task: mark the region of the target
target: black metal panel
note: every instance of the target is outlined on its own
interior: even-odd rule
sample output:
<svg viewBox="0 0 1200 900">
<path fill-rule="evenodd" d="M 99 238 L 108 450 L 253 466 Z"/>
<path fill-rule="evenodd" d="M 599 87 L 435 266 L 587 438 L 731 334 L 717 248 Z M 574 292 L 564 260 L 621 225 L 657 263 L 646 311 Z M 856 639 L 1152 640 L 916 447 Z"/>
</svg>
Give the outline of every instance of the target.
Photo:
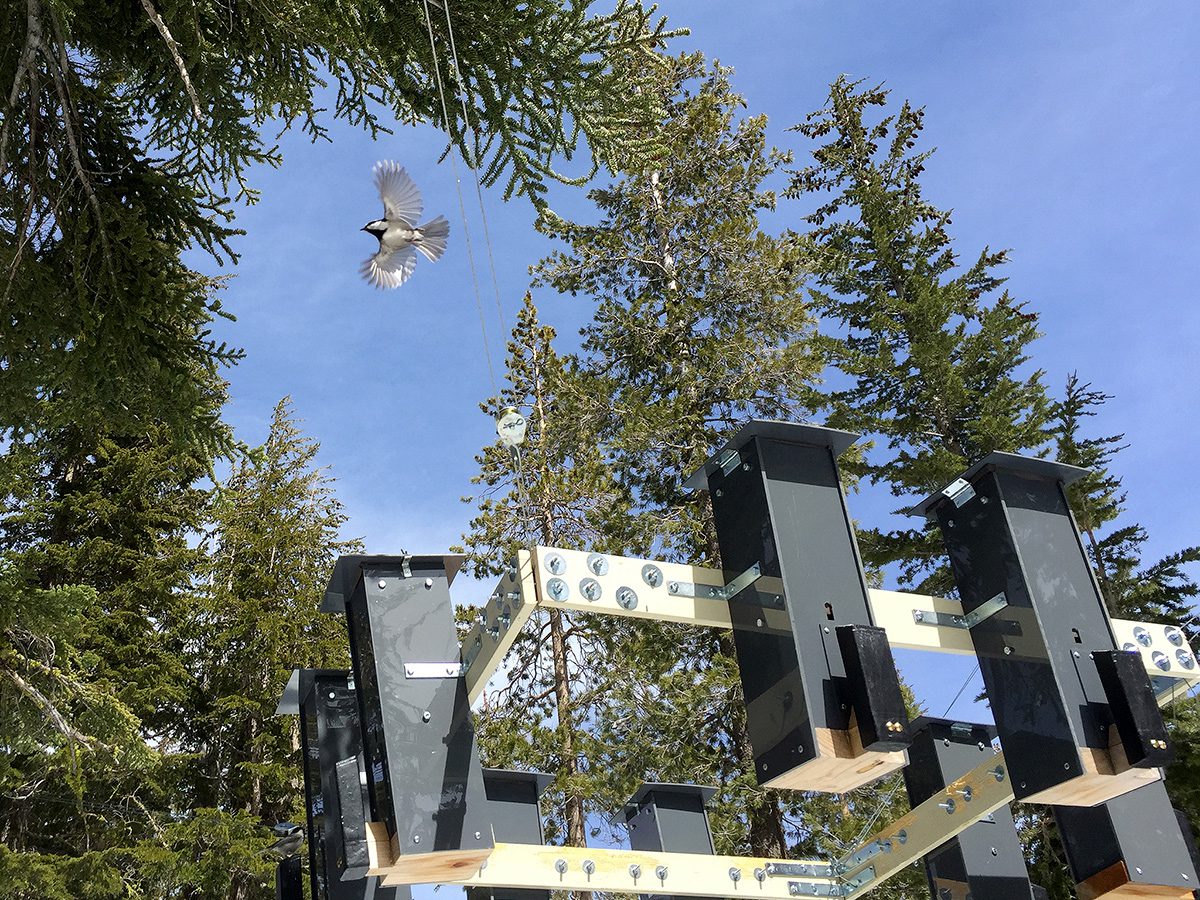
<svg viewBox="0 0 1200 900">
<path fill-rule="evenodd" d="M 763 575 L 782 578 L 784 598 L 745 591 L 729 605 L 747 708 L 747 726 L 756 761 L 758 779 L 765 782 L 816 757 L 816 729 L 847 730 L 850 709 L 837 684 L 846 674 L 834 629 L 841 624 L 871 624 L 866 583 L 834 456 L 856 437 L 842 431 L 783 423 L 753 422 L 690 482 L 707 479 L 724 569 L 735 574 L 758 564 Z M 780 601 L 786 604 L 791 633 L 764 628 L 764 607 L 777 607 Z"/>
<path fill-rule="evenodd" d="M 276 900 L 303 900 L 303 887 L 301 861 L 299 857 L 281 860 L 276 866 L 275 895 Z"/>
<path fill-rule="evenodd" d="M 1076 883 L 1081 883 L 1119 862 L 1124 862 L 1131 883 L 1195 889 L 1199 883 L 1192 854 L 1193 849 L 1172 808 L 1164 783 L 1158 780 L 1096 807 L 1053 807 L 1070 867 Z"/>
<path fill-rule="evenodd" d="M 836 632 L 846 671 L 845 693 L 855 714 L 861 742 L 866 750 L 895 751 L 907 748 L 912 741 L 907 714 L 896 667 L 884 629 L 865 625 L 846 625 L 837 627 Z"/>
<path fill-rule="evenodd" d="M 495 839 L 500 842 L 532 844 L 542 844 L 544 839 L 539 797 L 551 781 L 551 776 L 545 773 L 484 768 L 483 773 L 485 789 L 490 809 Z M 471 887 L 466 890 L 467 900 L 548 900 L 550 891 L 501 887 Z"/>
<path fill-rule="evenodd" d="M 495 840 L 509 843 L 542 844 L 544 839 L 542 819 L 539 800 L 541 794 L 553 778 L 546 773 L 484 768 L 483 773 L 484 784 Z"/>
<path fill-rule="evenodd" d="M 1095 652 L 1094 660 L 1124 751 L 1131 766 L 1146 768 L 1164 767 L 1174 760 L 1174 746 L 1169 740 L 1167 731 L 1140 654 L 1135 651 L 1114 650 Z"/>
<path fill-rule="evenodd" d="M 952 896 L 960 892 L 950 886 L 966 884 L 973 900 L 1029 900 L 1033 895 L 1018 834 L 1009 808 L 1005 805 L 924 857 L 933 898 L 947 890 Z M 914 806 L 932 796 L 994 754 L 992 742 L 996 732 L 989 726 L 924 717 L 913 721 L 913 741 L 909 751 L 910 764 L 903 770 L 910 801 Z"/>
<path fill-rule="evenodd" d="M 412 896 L 408 888 L 380 888 L 375 878 L 365 878 L 367 865 L 365 824 L 366 810 L 357 757 L 361 748 L 357 699 L 349 681 L 349 673 L 337 670 L 299 670 L 297 699 L 300 717 L 308 825 L 310 884 L 313 900 L 361 900 L 369 896 L 381 900 L 398 900 Z"/>
<path fill-rule="evenodd" d="M 705 807 L 716 792 L 714 788 L 685 784 L 661 783 L 643 783 L 626 804 L 620 816 L 627 826 L 631 849 L 646 852 L 673 852 L 703 854 L 713 854 L 714 848 Z M 671 900 L 670 895 L 654 894 L 641 894 L 642 900 Z M 648 886 L 655 883 L 652 873 L 642 873 Z M 713 900 L 713 898 L 694 898 L 694 900 Z"/>
<path fill-rule="evenodd" d="M 1115 649 L 1115 641 L 1064 492 L 1064 482 L 1084 470 L 1007 454 L 993 454 L 966 474 L 975 494 L 958 508 L 949 498 L 935 496 L 917 508 L 937 517 L 966 613 L 1003 592 L 1008 606 L 973 627 L 971 632 L 991 705 L 1019 800 L 1084 773 L 1078 747 L 1108 749 L 1110 716 L 1107 699 L 1089 653 Z"/>
<path fill-rule="evenodd" d="M 491 827 L 464 679 L 456 673 L 460 658 L 444 559 L 440 556 L 372 557 L 361 561 L 359 577 L 344 576 L 348 597 L 346 607 L 362 722 L 372 819 L 385 822 L 390 835 L 396 836 L 401 854 L 492 847 Z M 423 667 L 436 664 L 432 677 Z"/>
<path fill-rule="evenodd" d="M 630 847 L 635 850 L 651 852 L 676 852 L 712 854 L 714 850 L 705 807 L 708 801 L 715 793 L 715 789 L 693 785 L 664 783 L 644 783 L 626 804 L 622 815 L 628 828 Z"/>
</svg>

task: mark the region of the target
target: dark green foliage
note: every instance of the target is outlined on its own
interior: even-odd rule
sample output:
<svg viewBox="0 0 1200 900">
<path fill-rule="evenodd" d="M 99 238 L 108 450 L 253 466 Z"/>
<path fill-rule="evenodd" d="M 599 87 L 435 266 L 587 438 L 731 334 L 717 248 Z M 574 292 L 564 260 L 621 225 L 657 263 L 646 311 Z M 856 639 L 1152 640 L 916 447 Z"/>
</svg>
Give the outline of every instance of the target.
<svg viewBox="0 0 1200 900">
<path fill-rule="evenodd" d="M 994 450 L 1025 452 L 1044 444 L 1051 406 L 1039 371 L 1028 371 L 1028 345 L 1037 337 L 1036 316 L 1007 292 L 995 270 L 1007 261 L 1007 252 L 984 249 L 968 266 L 961 265 L 948 231 L 952 216 L 923 199 L 920 177 L 932 152 L 915 150 L 923 125 L 923 110 L 905 104 L 887 114 L 888 91 L 841 78 L 831 86 L 828 105 L 794 129 L 815 142 L 813 164 L 794 172 L 789 195 L 818 205 L 806 218 L 812 227 L 804 238 L 815 280 L 814 303 L 831 326 L 817 339 L 829 362 L 848 378 L 828 394 L 829 425 L 883 436 L 880 447 L 868 455 L 859 472 L 899 496 L 920 496 L 944 487 L 971 463 Z M 910 582 L 937 565 L 942 555 L 939 540 L 913 528 L 887 534 L 866 530 L 860 533 L 868 562 L 876 567 L 897 561 Z M 947 578 L 940 576 L 919 589 L 949 590 Z"/>
</svg>

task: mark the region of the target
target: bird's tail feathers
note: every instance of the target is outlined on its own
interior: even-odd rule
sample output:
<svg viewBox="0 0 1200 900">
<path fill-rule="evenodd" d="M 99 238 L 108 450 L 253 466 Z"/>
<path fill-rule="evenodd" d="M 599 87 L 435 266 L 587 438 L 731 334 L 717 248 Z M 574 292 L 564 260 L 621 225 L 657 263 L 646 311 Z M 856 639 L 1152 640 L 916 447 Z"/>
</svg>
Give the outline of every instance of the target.
<svg viewBox="0 0 1200 900">
<path fill-rule="evenodd" d="M 447 219 L 443 216 L 439 216 L 418 228 L 421 234 L 421 240 L 413 245 L 430 261 L 436 261 L 445 253 L 450 226 Z"/>
</svg>

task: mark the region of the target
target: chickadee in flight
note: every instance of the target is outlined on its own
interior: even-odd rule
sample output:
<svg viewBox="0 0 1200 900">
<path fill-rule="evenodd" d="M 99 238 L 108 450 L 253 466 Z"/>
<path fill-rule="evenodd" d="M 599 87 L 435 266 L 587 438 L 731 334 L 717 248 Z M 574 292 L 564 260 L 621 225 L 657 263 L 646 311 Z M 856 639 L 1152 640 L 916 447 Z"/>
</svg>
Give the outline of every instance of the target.
<svg viewBox="0 0 1200 900">
<path fill-rule="evenodd" d="M 374 166 L 375 182 L 384 206 L 384 217 L 367 223 L 362 229 L 375 236 L 379 242 L 378 251 L 362 265 L 360 272 L 366 280 L 380 288 L 394 288 L 404 283 L 415 269 L 417 250 L 432 262 L 438 260 L 445 252 L 450 223 L 442 215 L 423 225 L 416 225 L 423 207 L 420 192 L 403 167 L 392 161 L 382 161 Z"/>
</svg>

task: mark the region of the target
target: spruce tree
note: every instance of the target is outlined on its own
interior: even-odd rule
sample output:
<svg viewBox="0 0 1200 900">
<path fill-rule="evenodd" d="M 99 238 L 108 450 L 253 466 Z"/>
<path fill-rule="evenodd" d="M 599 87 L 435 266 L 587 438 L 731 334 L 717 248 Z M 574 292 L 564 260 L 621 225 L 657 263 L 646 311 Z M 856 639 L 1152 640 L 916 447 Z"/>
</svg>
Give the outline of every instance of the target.
<svg viewBox="0 0 1200 900">
<path fill-rule="evenodd" d="M 180 724 L 176 741 L 190 756 L 181 780 L 182 796 L 195 811 L 190 817 L 195 839 L 209 839 L 211 832 L 243 834 L 228 850 L 233 857 L 250 859 L 269 826 L 280 820 L 303 820 L 298 724 L 294 717 L 276 717 L 273 711 L 293 667 L 349 668 L 344 621 L 318 610 L 336 556 L 355 547 L 338 536 L 345 519 L 327 471 L 313 465 L 319 445 L 303 435 L 292 414 L 288 398 L 276 405 L 267 442 L 246 456 L 215 492 L 211 527 L 204 545 L 208 555 L 197 604 L 187 625 L 189 641 L 187 659 L 193 677 L 188 719 Z M 268 897 L 260 865 L 231 873 L 230 898 Z M 258 827 L 249 829 L 238 816 L 243 814 Z"/>
<path fill-rule="evenodd" d="M 597 305 L 593 321 L 583 329 L 583 350 L 575 367 L 583 389 L 570 406 L 601 444 L 634 507 L 620 540 L 632 551 L 721 565 L 707 498 L 685 494 L 681 482 L 701 465 L 722 437 L 750 417 L 794 418 L 804 413 L 817 367 L 808 338 L 811 324 L 800 291 L 801 274 L 791 242 L 763 231 L 758 215 L 775 207 L 775 197 L 766 183 L 788 163 L 788 155 L 766 146 L 764 116 L 742 117 L 743 99 L 730 87 L 730 71 L 693 54 L 660 60 L 653 89 L 666 114 L 655 136 L 665 151 L 649 165 L 638 159 L 623 159 L 612 184 L 589 192 L 600 219 L 592 225 L 545 217 L 541 228 L 564 247 L 536 268 L 536 280 L 565 294 L 584 294 Z M 602 768 L 614 778 L 613 795 L 634 776 L 680 781 L 717 782 L 728 788 L 713 818 L 719 848 L 780 856 L 787 846 L 778 796 L 756 786 L 731 635 L 663 625 L 624 623 L 611 627 L 614 666 L 623 674 L 608 691 L 597 721 L 610 755 Z"/>
<path fill-rule="evenodd" d="M 1036 315 L 1009 294 L 998 271 L 1009 254 L 985 248 L 968 264 L 961 263 L 949 232 L 952 215 L 924 199 L 920 178 L 933 151 L 915 149 L 924 125 L 924 110 L 906 103 L 887 113 L 889 91 L 842 78 L 831 84 L 827 105 L 793 129 L 815 142 L 811 164 L 793 172 L 788 195 L 817 207 L 805 218 L 811 227 L 803 237 L 813 278 L 813 301 L 824 320 L 819 343 L 828 362 L 844 375 L 827 395 L 829 425 L 881 436 L 880 445 L 857 470 L 873 482 L 886 484 L 894 495 L 917 498 L 945 486 L 970 464 L 994 450 L 1027 451 L 1044 444 L 1052 408 L 1039 370 L 1028 372 L 1028 346 L 1037 336 Z M 876 567 L 896 562 L 910 583 L 941 563 L 941 543 L 928 531 L 902 529 L 886 534 L 870 529 L 860 532 L 867 561 Z M 945 571 L 918 589 L 950 590 Z"/>
<path fill-rule="evenodd" d="M 485 448 L 477 458 L 481 472 L 472 480 L 487 487 L 474 499 L 478 509 L 464 538 L 470 571 L 479 576 L 497 576 L 520 549 L 537 544 L 578 549 L 612 550 L 612 523 L 624 512 L 625 502 L 594 442 L 580 431 L 571 399 L 578 389 L 553 346 L 554 329 L 540 322 L 531 296 L 527 294 L 512 334 L 506 369 L 507 388 L 482 407 L 492 416 L 508 405 L 522 411 L 527 421 L 526 439 L 515 454 L 497 443 Z M 592 709 L 610 681 L 607 670 L 588 661 L 605 657 L 604 631 L 608 624 L 593 617 L 550 609 L 544 616 L 538 611 L 509 654 L 501 686 L 487 695 L 479 731 L 485 764 L 507 766 L 515 764 L 556 774 L 548 795 L 555 808 L 550 818 L 549 837 L 571 846 L 585 846 L 591 815 L 615 808 L 589 764 L 599 753 L 594 729 L 588 727 Z"/>
</svg>

